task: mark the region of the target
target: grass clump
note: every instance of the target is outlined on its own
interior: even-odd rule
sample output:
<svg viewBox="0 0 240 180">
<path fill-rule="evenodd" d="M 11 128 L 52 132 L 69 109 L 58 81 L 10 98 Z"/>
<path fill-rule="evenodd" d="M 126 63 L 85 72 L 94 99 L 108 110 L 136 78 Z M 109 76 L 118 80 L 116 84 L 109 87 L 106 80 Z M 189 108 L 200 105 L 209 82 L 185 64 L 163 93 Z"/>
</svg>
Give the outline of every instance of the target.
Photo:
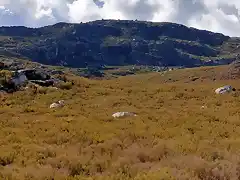
<svg viewBox="0 0 240 180">
<path fill-rule="evenodd" d="M 13 163 L 16 157 L 15 153 L 10 152 L 6 152 L 0 155 L 0 166 L 5 166 L 9 165 Z"/>
<path fill-rule="evenodd" d="M 4 85 L 8 84 L 10 80 L 13 76 L 13 73 L 11 71 L 5 70 L 0 70 L 0 85 Z"/>
<path fill-rule="evenodd" d="M 68 90 L 72 89 L 73 83 L 71 82 L 62 82 L 64 83 L 60 83 L 57 87 L 60 89 L 64 90 Z"/>
</svg>

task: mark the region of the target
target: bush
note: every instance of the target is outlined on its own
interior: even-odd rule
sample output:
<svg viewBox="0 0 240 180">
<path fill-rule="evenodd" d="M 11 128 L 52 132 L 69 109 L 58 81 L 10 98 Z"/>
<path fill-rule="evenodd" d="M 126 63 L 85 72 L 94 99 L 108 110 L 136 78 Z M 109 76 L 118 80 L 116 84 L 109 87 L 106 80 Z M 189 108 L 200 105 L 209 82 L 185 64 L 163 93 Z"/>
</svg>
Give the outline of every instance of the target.
<svg viewBox="0 0 240 180">
<path fill-rule="evenodd" d="M 11 78 L 13 75 L 14 74 L 10 71 L 5 70 L 1 70 L 0 73 L 0 84 L 3 84 L 1 85 L 8 83 Z"/>
</svg>

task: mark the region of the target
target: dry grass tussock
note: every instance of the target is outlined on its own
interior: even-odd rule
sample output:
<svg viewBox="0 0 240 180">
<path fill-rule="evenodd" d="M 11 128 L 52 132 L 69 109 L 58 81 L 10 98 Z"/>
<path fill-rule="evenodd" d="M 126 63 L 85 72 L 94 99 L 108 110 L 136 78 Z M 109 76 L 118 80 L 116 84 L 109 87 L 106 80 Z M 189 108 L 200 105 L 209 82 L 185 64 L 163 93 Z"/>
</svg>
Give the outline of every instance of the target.
<svg viewBox="0 0 240 180">
<path fill-rule="evenodd" d="M 46 180 L 54 179 L 59 180 L 63 179 L 70 180 L 131 180 L 187 179 L 198 180 L 236 180 L 240 178 L 240 98 L 236 92 L 224 95 L 215 95 L 214 90 L 218 87 L 228 83 L 240 90 L 239 80 L 231 81 L 214 80 L 213 74 L 219 74 L 219 69 L 210 67 L 197 69 L 172 71 L 163 75 L 156 73 L 124 77 L 112 80 L 91 80 L 75 77 L 71 77 L 76 84 L 70 89 L 47 89 L 33 93 L 29 90 L 18 92 L 8 95 L 4 94 L 0 96 L 0 179 L 19 180 Z M 136 112 L 139 116 L 120 119 L 114 119 L 110 116 L 117 111 L 129 111 Z M 61 109 L 49 109 L 50 104 L 64 98 L 66 106 Z"/>
</svg>

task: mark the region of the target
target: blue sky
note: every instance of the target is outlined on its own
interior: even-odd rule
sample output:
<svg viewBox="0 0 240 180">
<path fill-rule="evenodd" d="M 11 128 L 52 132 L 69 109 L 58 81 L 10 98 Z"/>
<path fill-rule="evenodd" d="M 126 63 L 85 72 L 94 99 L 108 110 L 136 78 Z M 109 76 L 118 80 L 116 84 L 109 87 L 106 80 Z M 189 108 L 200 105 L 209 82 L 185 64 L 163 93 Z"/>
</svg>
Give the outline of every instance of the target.
<svg viewBox="0 0 240 180">
<path fill-rule="evenodd" d="M 79 22 L 85 22 L 100 19 L 133 19 L 153 21 L 169 21 L 183 24 L 201 29 L 205 29 L 226 34 L 232 36 L 240 36 L 240 23 L 239 19 L 240 15 L 240 0 L 0 0 L 0 26 L 21 25 L 31 27 L 38 27 L 56 23 L 61 21 L 78 23 Z"/>
</svg>

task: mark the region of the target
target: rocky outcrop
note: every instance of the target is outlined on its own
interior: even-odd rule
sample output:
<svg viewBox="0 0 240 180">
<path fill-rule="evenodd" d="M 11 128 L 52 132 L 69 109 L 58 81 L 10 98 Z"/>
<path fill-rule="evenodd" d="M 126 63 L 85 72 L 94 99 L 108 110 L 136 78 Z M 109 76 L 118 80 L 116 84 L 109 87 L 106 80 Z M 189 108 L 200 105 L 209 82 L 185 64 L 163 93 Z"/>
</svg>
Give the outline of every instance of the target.
<svg viewBox="0 0 240 180">
<path fill-rule="evenodd" d="M 17 73 L 22 74 L 24 74 L 27 78 L 29 80 L 49 80 L 51 76 L 45 72 L 43 71 L 32 69 L 21 69 L 23 70 L 18 70 Z"/>
<path fill-rule="evenodd" d="M 73 84 L 73 82 L 69 82 L 62 71 L 56 71 L 52 70 L 52 71 L 38 67 L 39 68 L 31 69 L 22 69 L 14 71 L 11 71 L 7 69 L 0 71 L 0 90 L 3 91 L 8 92 L 12 92 L 23 89 L 23 87 L 25 87 L 31 84 L 38 86 L 51 87 L 59 87 L 65 89 L 70 89 Z M 55 72 L 52 75 L 51 72 Z M 59 72 L 59 74 L 56 73 Z"/>
</svg>

